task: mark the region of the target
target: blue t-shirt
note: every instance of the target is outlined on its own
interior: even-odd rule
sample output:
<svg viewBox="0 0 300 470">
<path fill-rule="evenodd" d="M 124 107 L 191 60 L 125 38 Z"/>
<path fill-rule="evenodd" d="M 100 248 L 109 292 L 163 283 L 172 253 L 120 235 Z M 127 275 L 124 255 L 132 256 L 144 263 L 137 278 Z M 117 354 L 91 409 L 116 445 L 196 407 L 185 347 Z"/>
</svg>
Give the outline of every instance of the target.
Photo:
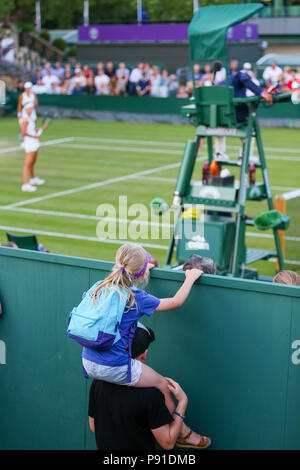
<svg viewBox="0 0 300 470">
<path fill-rule="evenodd" d="M 97 351 L 93 349 L 85 347 L 83 349 L 82 357 L 98 364 L 108 366 L 121 366 L 128 363 L 128 351 L 127 347 L 128 343 L 128 334 L 125 335 L 108 350 L 104 351 Z M 160 303 L 160 299 L 147 293 L 143 290 L 135 289 L 134 291 L 135 297 L 135 302 L 130 310 L 127 311 L 126 308 L 121 320 L 120 329 L 123 330 L 130 326 L 134 321 L 139 319 L 143 315 L 151 316 Z"/>
</svg>

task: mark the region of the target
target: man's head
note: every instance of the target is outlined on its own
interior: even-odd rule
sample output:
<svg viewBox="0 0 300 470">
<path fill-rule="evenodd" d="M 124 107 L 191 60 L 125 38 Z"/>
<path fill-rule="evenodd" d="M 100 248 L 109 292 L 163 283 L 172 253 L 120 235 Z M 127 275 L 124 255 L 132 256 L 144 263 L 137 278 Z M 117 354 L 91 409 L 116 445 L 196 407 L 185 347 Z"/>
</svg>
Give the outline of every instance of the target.
<svg viewBox="0 0 300 470">
<path fill-rule="evenodd" d="M 270 67 L 271 65 L 272 69 L 275 69 L 277 67 L 277 63 L 275 61 L 271 61 L 273 62 L 270 62 Z"/>
<path fill-rule="evenodd" d="M 236 60 L 232 60 L 230 63 L 230 67 L 232 72 L 236 72 L 238 69 L 238 61 Z"/>
<path fill-rule="evenodd" d="M 144 326 L 142 323 L 138 322 L 138 325 L 133 339 L 132 346 L 132 357 L 142 362 L 145 362 L 148 350 L 150 343 L 155 340 L 155 336 L 153 330 L 149 328 Z"/>
<path fill-rule="evenodd" d="M 195 254 L 193 254 L 184 264 L 182 269 L 185 271 L 189 269 L 193 269 L 194 268 L 202 270 L 204 274 L 215 274 L 216 272 L 216 267 L 215 263 L 212 259 Z"/>
</svg>

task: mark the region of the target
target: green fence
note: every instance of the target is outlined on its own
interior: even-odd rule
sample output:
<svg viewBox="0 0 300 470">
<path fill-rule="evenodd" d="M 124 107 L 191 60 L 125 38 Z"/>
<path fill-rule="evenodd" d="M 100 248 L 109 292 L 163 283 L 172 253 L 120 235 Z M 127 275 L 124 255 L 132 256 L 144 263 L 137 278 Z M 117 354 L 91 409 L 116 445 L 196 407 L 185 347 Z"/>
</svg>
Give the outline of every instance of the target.
<svg viewBox="0 0 300 470">
<path fill-rule="evenodd" d="M 188 120 L 181 118 L 181 107 L 191 103 L 188 99 L 184 99 L 173 97 L 166 98 L 144 97 L 130 96 L 124 97 L 89 95 L 49 95 L 43 94 L 38 96 L 39 106 L 40 111 L 48 111 L 50 115 L 65 118 L 79 118 L 117 121 L 121 120 L 139 122 L 161 122 L 188 123 Z M 258 114 L 262 125 L 278 127 L 285 126 L 291 127 L 295 126 L 300 127 L 300 106 L 293 105 L 291 102 L 286 102 L 271 106 L 266 106 L 262 104 L 259 109 Z M 7 99 L 7 109 L 11 112 L 16 110 L 18 95 L 9 91 Z"/>
<path fill-rule="evenodd" d="M 157 334 L 149 353 L 149 364 L 165 375 L 172 377 L 182 385 L 189 397 L 187 421 L 193 428 L 212 437 L 214 449 L 300 449 L 300 412 L 299 401 L 300 379 L 300 288 L 270 283 L 203 275 L 197 282 L 184 306 L 174 311 L 154 313 L 153 318 L 145 321 Z M 98 279 L 102 279 L 112 267 L 111 263 L 0 247 L 0 297 L 4 312 L 0 318 L 0 449 L 95 449 L 94 437 L 88 428 L 87 417 L 88 392 L 91 381 L 83 378 L 81 364 L 81 347 L 66 337 L 67 318 L 70 311 L 80 300 L 82 292 Z M 156 269 L 152 274 L 147 290 L 160 298 L 173 295 L 182 283 L 185 274 Z"/>
</svg>

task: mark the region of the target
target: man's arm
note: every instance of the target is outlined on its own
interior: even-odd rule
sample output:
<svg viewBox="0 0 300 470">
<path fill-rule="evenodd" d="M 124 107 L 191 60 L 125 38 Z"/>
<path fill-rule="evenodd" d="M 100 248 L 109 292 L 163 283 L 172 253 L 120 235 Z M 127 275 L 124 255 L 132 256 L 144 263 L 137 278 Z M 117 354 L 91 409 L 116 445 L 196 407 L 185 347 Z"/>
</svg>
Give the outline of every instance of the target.
<svg viewBox="0 0 300 470">
<path fill-rule="evenodd" d="M 161 447 L 167 450 L 171 450 L 175 445 L 177 441 L 181 431 L 183 419 L 174 412 L 172 418 L 173 416 L 173 422 L 164 425 L 155 429 L 150 429 L 157 442 Z M 168 386 L 170 391 L 175 397 L 178 401 L 177 406 L 175 411 L 184 417 L 188 401 L 187 397 L 185 393 L 181 388 L 179 384 L 167 377 L 168 382 Z"/>
<path fill-rule="evenodd" d="M 94 418 L 93 418 L 89 416 L 89 424 L 90 430 L 94 433 L 95 433 Z"/>
<path fill-rule="evenodd" d="M 272 95 L 264 91 L 261 87 L 256 85 L 251 79 L 248 74 L 242 73 L 241 72 L 240 77 L 240 78 L 246 88 L 253 92 L 256 96 L 260 96 L 266 101 L 269 103 L 273 103 L 273 99 Z"/>
</svg>

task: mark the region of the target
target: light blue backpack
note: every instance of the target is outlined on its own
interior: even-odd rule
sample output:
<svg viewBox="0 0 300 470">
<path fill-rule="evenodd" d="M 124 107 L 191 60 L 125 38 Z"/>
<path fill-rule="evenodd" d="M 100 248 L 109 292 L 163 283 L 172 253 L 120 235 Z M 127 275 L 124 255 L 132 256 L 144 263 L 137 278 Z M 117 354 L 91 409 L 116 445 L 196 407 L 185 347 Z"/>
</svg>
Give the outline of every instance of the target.
<svg viewBox="0 0 300 470">
<path fill-rule="evenodd" d="M 114 289 L 109 289 L 107 293 L 101 287 L 101 295 L 94 301 L 91 296 L 99 281 L 83 294 L 82 300 L 78 306 L 74 307 L 69 317 L 68 327 L 67 331 L 69 337 L 75 340 L 83 346 L 101 351 L 110 349 L 121 337 L 131 332 L 130 339 L 132 340 L 136 326 L 136 321 L 127 328 L 123 330 L 119 328 L 128 298 L 128 293 L 125 289 L 119 288 L 120 293 Z M 132 287 L 133 291 L 137 288 Z"/>
</svg>

